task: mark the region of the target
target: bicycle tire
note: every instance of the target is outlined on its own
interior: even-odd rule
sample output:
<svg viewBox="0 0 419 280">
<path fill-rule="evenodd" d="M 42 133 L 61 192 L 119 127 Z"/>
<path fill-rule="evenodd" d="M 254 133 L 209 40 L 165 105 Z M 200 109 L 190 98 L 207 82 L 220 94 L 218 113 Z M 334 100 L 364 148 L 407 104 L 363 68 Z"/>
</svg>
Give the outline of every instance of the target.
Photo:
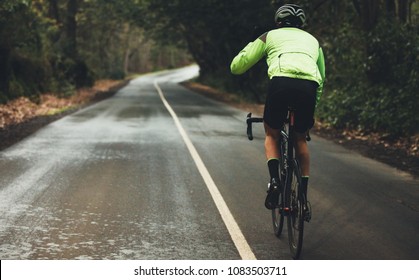
<svg viewBox="0 0 419 280">
<path fill-rule="evenodd" d="M 283 226 L 285 218 L 284 213 L 283 213 L 281 208 L 279 207 L 283 207 L 283 202 L 285 201 L 281 201 L 284 195 L 284 191 L 285 185 L 284 183 L 286 179 L 286 174 L 287 170 L 285 161 L 286 161 L 287 144 L 286 139 L 282 138 L 281 139 L 279 143 L 280 155 L 281 155 L 279 168 L 281 187 L 281 191 L 280 196 L 278 200 L 280 205 L 272 210 L 272 221 L 273 225 L 274 233 L 277 237 L 280 237 L 283 229 Z"/>
<path fill-rule="evenodd" d="M 299 189 L 301 185 L 301 172 L 297 161 L 293 160 L 291 165 L 290 175 L 287 181 L 287 194 L 290 204 L 290 209 L 289 214 L 287 217 L 288 237 L 289 241 L 289 245 L 292 256 L 295 260 L 299 258 L 302 250 L 303 241 L 304 225 L 304 212 L 302 207 L 303 203 L 301 196 L 298 195 L 300 191 Z"/>
<path fill-rule="evenodd" d="M 272 209 L 272 221 L 273 225 L 274 233 L 277 237 L 280 237 L 283 229 L 284 219 L 284 214 L 283 216 L 281 209 L 280 211 L 280 207 L 275 207 L 277 208 Z"/>
</svg>

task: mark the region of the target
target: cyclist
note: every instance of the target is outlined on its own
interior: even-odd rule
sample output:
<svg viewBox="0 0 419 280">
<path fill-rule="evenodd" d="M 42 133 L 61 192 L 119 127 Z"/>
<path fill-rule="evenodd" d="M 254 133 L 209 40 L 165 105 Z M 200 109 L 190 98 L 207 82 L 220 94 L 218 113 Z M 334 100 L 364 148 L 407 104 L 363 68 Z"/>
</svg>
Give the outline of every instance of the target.
<svg viewBox="0 0 419 280">
<path fill-rule="evenodd" d="M 301 166 L 303 192 L 307 195 L 310 159 L 306 138 L 307 132 L 314 124 L 314 111 L 322 93 L 325 76 L 325 66 L 323 52 L 316 38 L 307 32 L 301 29 L 305 22 L 305 14 L 300 6 L 293 4 L 286 4 L 278 8 L 275 14 L 275 21 L 278 28 L 265 33 L 254 41 L 249 43 L 233 60 L 230 67 L 233 74 L 241 74 L 245 72 L 265 56 L 268 67 L 268 75 L 270 79 L 269 88 L 264 107 L 265 149 L 269 173 L 271 178 L 268 187 L 268 192 L 265 202 L 266 209 L 274 209 L 278 203 L 278 195 L 280 191 L 279 172 L 279 152 L 277 144 L 280 136 L 280 130 L 287 116 L 288 106 L 292 105 L 295 109 L 295 142 L 296 156 Z"/>
</svg>

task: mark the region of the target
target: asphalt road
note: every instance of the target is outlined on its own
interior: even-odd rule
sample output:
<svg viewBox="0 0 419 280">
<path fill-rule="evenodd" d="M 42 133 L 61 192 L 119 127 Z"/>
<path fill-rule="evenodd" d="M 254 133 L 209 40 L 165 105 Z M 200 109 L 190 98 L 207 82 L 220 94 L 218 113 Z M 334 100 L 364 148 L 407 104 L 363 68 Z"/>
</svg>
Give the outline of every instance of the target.
<svg viewBox="0 0 419 280">
<path fill-rule="evenodd" d="M 197 75 L 197 67 L 188 67 L 183 69 L 163 72 L 143 76 L 133 81 L 114 96 L 52 123 L 36 133 L 0 153 L 0 259 L 208 259 L 223 260 L 247 258 L 268 259 L 290 259 L 286 234 L 279 239 L 273 235 L 270 212 L 263 207 L 268 176 L 263 150 L 263 132 L 261 126 L 255 126 L 255 141 L 248 141 L 245 134 L 245 112 L 219 103 L 187 90 L 176 83 Z M 321 138 L 314 137 L 310 144 L 312 163 L 309 195 L 313 209 L 313 218 L 306 228 L 302 259 L 357 259 L 419 259 L 419 181 L 404 173 L 354 153 Z"/>
</svg>

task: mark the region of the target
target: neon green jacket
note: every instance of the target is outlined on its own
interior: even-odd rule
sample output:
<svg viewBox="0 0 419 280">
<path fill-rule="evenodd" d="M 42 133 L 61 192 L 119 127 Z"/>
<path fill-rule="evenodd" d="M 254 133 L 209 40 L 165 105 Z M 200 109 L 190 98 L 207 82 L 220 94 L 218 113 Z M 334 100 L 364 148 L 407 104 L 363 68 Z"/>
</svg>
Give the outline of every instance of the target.
<svg viewBox="0 0 419 280">
<path fill-rule="evenodd" d="M 288 27 L 273 30 L 266 33 L 254 41 L 248 44 L 233 60 L 230 67 L 233 74 L 242 74 L 258 62 L 261 58 L 266 57 L 266 61 L 268 65 L 268 75 L 270 79 L 277 76 L 304 79 L 314 81 L 319 84 L 317 91 L 317 103 L 322 95 L 325 76 L 325 65 L 323 52 L 316 38 L 307 32 L 297 28 Z"/>
</svg>

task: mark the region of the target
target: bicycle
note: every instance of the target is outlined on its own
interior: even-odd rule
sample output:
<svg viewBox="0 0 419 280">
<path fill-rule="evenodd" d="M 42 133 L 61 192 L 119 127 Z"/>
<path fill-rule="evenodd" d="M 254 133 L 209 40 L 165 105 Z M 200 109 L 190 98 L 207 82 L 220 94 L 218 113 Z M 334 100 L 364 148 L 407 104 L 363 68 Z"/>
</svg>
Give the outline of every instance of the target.
<svg viewBox="0 0 419 280">
<path fill-rule="evenodd" d="M 298 161 L 295 157 L 294 146 L 294 115 L 295 111 L 291 106 L 288 111 L 288 117 L 281 130 L 281 135 L 279 143 L 280 156 L 280 185 L 279 204 L 272 211 L 272 219 L 274 234 L 280 238 L 283 228 L 284 218 L 287 217 L 288 238 L 291 254 L 294 259 L 299 259 L 301 252 L 303 243 L 304 223 L 310 221 L 311 217 L 311 206 L 301 189 L 301 172 Z M 252 118 L 252 113 L 249 113 L 246 118 L 247 128 L 247 134 L 249 141 L 253 140 L 252 123 L 259 123 L 263 122 L 263 118 Z M 310 135 L 307 133 L 307 141 L 311 140 Z"/>
</svg>

